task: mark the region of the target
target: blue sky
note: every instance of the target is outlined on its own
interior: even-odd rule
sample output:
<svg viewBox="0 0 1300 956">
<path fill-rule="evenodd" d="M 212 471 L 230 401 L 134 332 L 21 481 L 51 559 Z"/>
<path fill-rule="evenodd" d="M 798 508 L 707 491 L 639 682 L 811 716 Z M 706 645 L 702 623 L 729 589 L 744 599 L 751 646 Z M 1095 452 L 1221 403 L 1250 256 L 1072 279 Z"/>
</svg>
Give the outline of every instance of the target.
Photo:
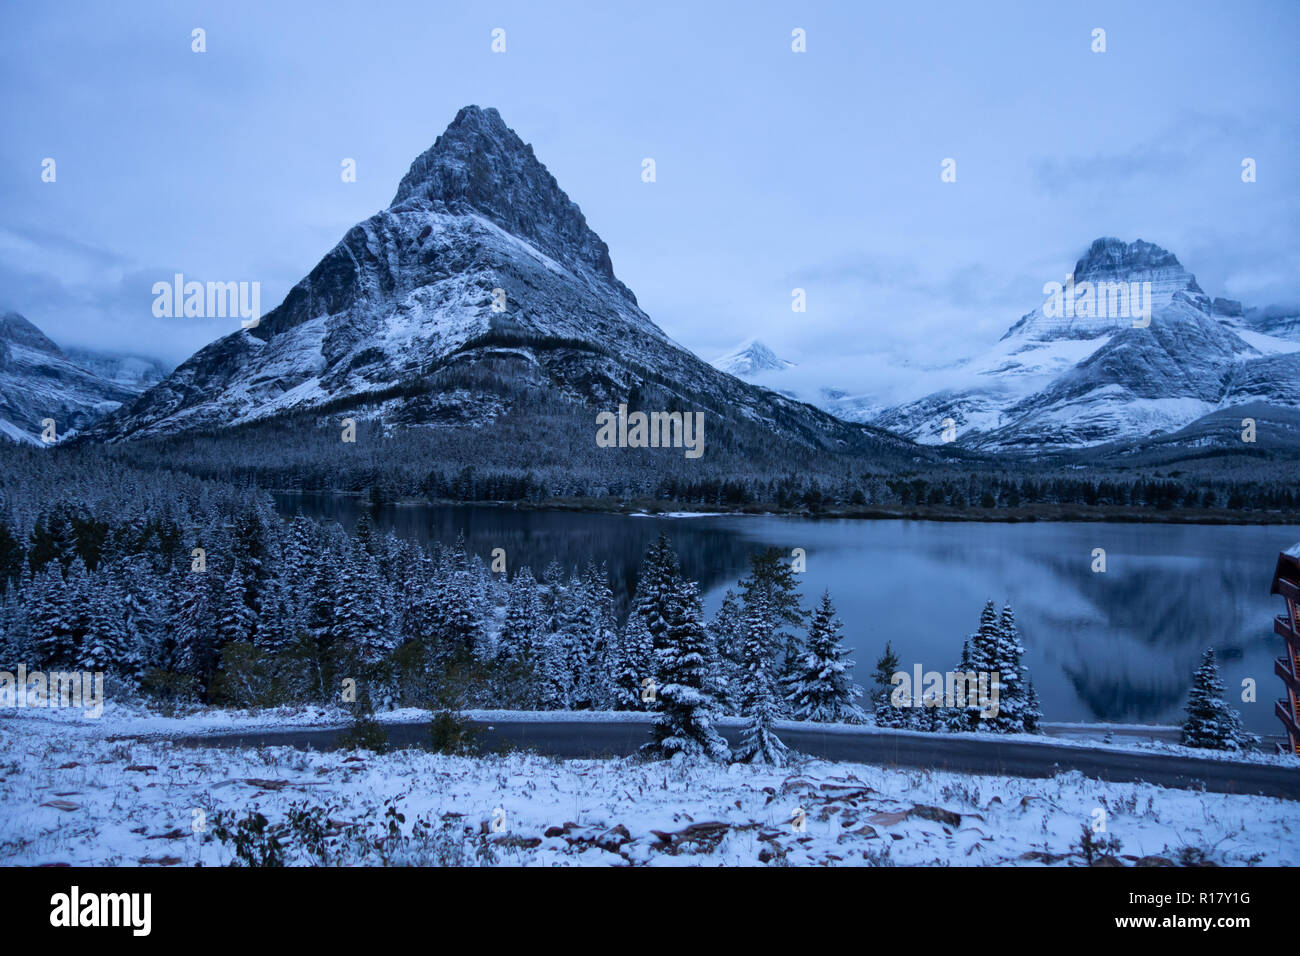
<svg viewBox="0 0 1300 956">
<path fill-rule="evenodd" d="M 651 316 L 675 339 L 710 358 L 750 334 L 843 385 L 905 363 L 936 364 L 984 348 L 1040 300 L 1042 283 L 1061 278 L 1094 237 L 1144 238 L 1173 250 L 1209 292 L 1256 304 L 1300 302 L 1299 4 L 1293 3 L 585 3 L 8 3 L 0 14 L 0 307 L 20 310 L 58 341 L 180 360 L 239 321 L 153 318 L 151 285 L 179 271 L 194 279 L 259 280 L 268 311 L 352 225 L 388 205 L 405 170 L 465 104 L 493 105 L 545 163 L 610 247 L 615 269 Z M 807 289 L 808 312 L 790 312 L 791 288 Z M 1258 183 L 1241 183 L 1241 159 L 1257 160 Z M 940 161 L 957 159 L 957 183 L 940 182 Z M 340 181 L 342 158 L 356 158 L 358 182 Z M 192 28 L 206 29 L 207 53 L 190 52 Z M 657 160 L 657 182 L 641 182 L 642 158 Z M 490 52 L 494 27 L 506 29 L 506 54 Z M 806 30 L 807 53 L 790 52 L 793 28 Z M 1106 29 L 1107 52 L 1091 52 L 1091 30 Z M 43 158 L 57 160 L 57 182 L 41 182 Z"/>
</svg>

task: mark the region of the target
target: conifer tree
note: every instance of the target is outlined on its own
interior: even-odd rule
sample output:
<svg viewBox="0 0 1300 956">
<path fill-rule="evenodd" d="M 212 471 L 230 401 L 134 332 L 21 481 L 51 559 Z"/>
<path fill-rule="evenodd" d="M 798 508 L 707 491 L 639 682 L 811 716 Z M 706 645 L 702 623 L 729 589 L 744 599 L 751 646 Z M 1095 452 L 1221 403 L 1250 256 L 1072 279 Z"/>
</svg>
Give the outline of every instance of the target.
<svg viewBox="0 0 1300 956">
<path fill-rule="evenodd" d="M 367 668 L 379 662 L 397 643 L 388 630 L 382 599 L 384 594 L 374 557 L 360 546 L 354 546 L 349 551 L 337 574 L 332 623 L 330 627 L 330 639 L 352 664 Z"/>
<path fill-rule="evenodd" d="M 175 646 L 173 665 L 177 672 L 205 680 L 215 667 L 218 651 L 218 637 L 215 625 L 214 602 L 210 583 L 213 579 L 213 572 L 190 572 L 182 575 L 173 624 Z"/>
<path fill-rule="evenodd" d="M 66 638 L 71 652 L 58 663 L 76 666 L 80 662 L 87 636 L 90 632 L 95 614 L 95 599 L 91 577 L 81 556 L 77 554 L 69 564 L 64 579 L 64 588 L 66 595 Z"/>
<path fill-rule="evenodd" d="M 1015 623 L 1014 612 L 1009 604 L 1004 604 L 998 624 L 998 652 L 996 668 L 1000 675 L 999 715 L 993 721 L 994 727 L 1002 732 L 1015 733 L 1024 732 L 1037 723 L 1041 716 L 1037 711 L 1036 701 L 1031 705 L 1030 698 L 1031 682 L 1023 660 L 1025 651 Z"/>
<path fill-rule="evenodd" d="M 721 761 L 729 756 L 727 744 L 714 728 L 715 714 L 714 703 L 705 686 L 707 658 L 710 641 L 697 586 L 694 582 L 681 582 L 678 592 L 671 598 L 667 631 L 654 648 L 656 670 L 663 682 L 658 689 L 659 706 L 652 732 L 652 740 L 642 751 L 653 756 L 672 758 L 678 754 Z"/>
<path fill-rule="evenodd" d="M 778 677 L 786 673 L 799 656 L 801 638 L 799 632 L 808 616 L 799 603 L 798 588 L 793 570 L 781 549 L 769 548 L 750 556 L 750 576 L 740 582 L 746 615 L 757 609 L 763 616 L 765 626 L 779 646 L 777 662 Z"/>
<path fill-rule="evenodd" d="M 724 714 L 739 714 L 739 691 L 742 669 L 741 665 L 744 629 L 743 624 L 743 610 L 738 595 L 731 589 L 727 589 L 717 611 L 709 626 L 711 637 L 711 660 L 707 685 L 718 704 L 719 711 Z"/>
<path fill-rule="evenodd" d="M 1220 677 L 1213 648 L 1207 648 L 1194 675 L 1186 710 L 1187 717 L 1183 725 L 1182 742 L 1187 746 L 1223 750 L 1238 750 L 1248 738 L 1243 732 L 1239 714 L 1226 702 L 1224 685 Z"/>
<path fill-rule="evenodd" d="M 648 686 L 654 686 L 656 682 L 653 652 L 653 640 L 644 620 L 638 615 L 632 612 L 619 632 L 611 665 L 611 706 L 616 710 L 644 710 L 653 708 L 653 702 L 642 700 Z"/>
<path fill-rule="evenodd" d="M 1031 678 L 1027 685 L 1027 703 L 1024 722 L 1025 731 L 1031 733 L 1039 733 L 1042 714 L 1039 700 Z"/>
<path fill-rule="evenodd" d="M 908 709 L 893 705 L 892 696 L 895 686 L 892 681 L 893 675 L 899 671 L 900 660 L 892 648 L 892 643 L 887 641 L 884 651 L 877 661 L 873 681 L 874 687 L 873 698 L 875 719 L 878 726 L 898 728 L 907 726 L 910 719 Z"/>
<path fill-rule="evenodd" d="M 595 709 L 606 706 L 613 691 L 607 669 L 613 654 L 616 631 L 612 593 L 608 584 L 608 576 L 603 564 L 599 570 L 592 561 L 588 563 L 579 586 L 579 593 L 576 606 L 575 643 L 573 650 L 574 676 L 573 700 L 576 708 Z"/>
<path fill-rule="evenodd" d="M 639 616 L 649 635 L 651 648 L 661 645 L 668 627 L 672 604 L 681 582 L 677 557 L 666 535 L 661 532 L 645 553 L 639 573 L 631 613 Z"/>
<path fill-rule="evenodd" d="M 994 602 L 990 599 L 982 610 L 979 628 L 970 638 L 970 669 L 983 679 L 991 695 L 994 679 L 998 685 L 998 714 L 984 717 L 974 694 L 969 694 L 966 708 L 971 729 L 984 732 L 1009 733 L 1022 731 L 1024 726 L 1023 713 L 1018 705 L 1020 698 L 1019 665 L 1023 647 L 1019 646 L 1018 638 L 1009 638 L 997 613 Z"/>
<path fill-rule="evenodd" d="M 90 578 L 88 592 L 88 611 L 89 625 L 79 653 L 78 667 L 84 671 L 119 674 L 129 674 L 134 670 L 132 656 L 128 651 L 124 612 L 126 602 L 124 592 L 118 581 L 112 574 L 102 571 Z"/>
<path fill-rule="evenodd" d="M 938 719 L 939 729 L 951 732 L 962 732 L 972 730 L 978 717 L 978 705 L 969 699 L 973 693 L 977 699 L 978 676 L 973 668 L 971 653 L 971 641 L 969 637 L 963 641 L 962 649 L 957 668 L 957 678 L 966 689 L 967 699 L 960 704 L 954 701 L 953 706 L 944 708 Z"/>
<path fill-rule="evenodd" d="M 502 660 L 509 662 L 531 661 L 543 639 L 544 607 L 535 579 L 529 567 L 523 566 L 518 569 L 511 581 L 499 651 Z"/>
<path fill-rule="evenodd" d="M 263 618 L 264 602 L 269 605 L 267 592 L 272 569 L 271 565 L 273 558 L 271 525 L 258 506 L 254 505 L 246 509 L 237 516 L 231 534 L 230 551 L 234 566 L 240 569 L 244 603 L 252 614 L 246 616 L 250 626 L 250 638 L 256 637 L 258 625 Z"/>
<path fill-rule="evenodd" d="M 254 613 L 245 602 L 245 576 L 236 560 L 217 602 L 217 640 L 219 646 L 234 642 L 246 642 L 250 641 L 256 622 Z"/>
<path fill-rule="evenodd" d="M 73 628 L 70 616 L 72 611 L 69 593 L 65 586 L 61 565 L 56 561 L 50 561 L 33 574 L 24 602 L 25 629 L 36 653 L 38 663 L 45 668 L 70 663 L 75 652 Z"/>
<path fill-rule="evenodd" d="M 14 535 L 8 523 L 0 520 L 0 595 L 5 594 L 7 590 L 20 581 L 26 558 L 26 552 L 21 543 Z"/>
<path fill-rule="evenodd" d="M 781 715 L 781 702 L 777 692 L 776 679 L 777 662 L 782 648 L 772 624 L 774 617 L 765 606 L 765 596 L 756 593 L 746 605 L 744 620 L 744 642 L 742 646 L 742 671 L 740 693 L 740 716 L 746 719 L 740 744 L 735 753 L 736 759 L 741 762 L 770 764 L 776 766 L 784 765 L 788 749 L 775 733 L 774 723 Z"/>
<path fill-rule="evenodd" d="M 829 592 L 825 591 L 813 618 L 801 654 L 784 680 L 790 712 L 799 720 L 826 722 L 862 723 L 866 716 L 856 702 L 862 695 L 862 689 L 852 681 L 853 662 L 843 659 L 850 653 L 842 644 L 842 625 L 836 616 Z"/>
</svg>

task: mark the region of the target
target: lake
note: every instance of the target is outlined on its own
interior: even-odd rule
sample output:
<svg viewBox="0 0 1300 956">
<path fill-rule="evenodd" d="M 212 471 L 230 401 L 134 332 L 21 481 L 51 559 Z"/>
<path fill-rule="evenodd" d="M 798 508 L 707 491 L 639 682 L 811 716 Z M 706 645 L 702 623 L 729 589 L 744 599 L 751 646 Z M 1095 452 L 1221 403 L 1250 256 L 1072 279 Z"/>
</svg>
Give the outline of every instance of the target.
<svg viewBox="0 0 1300 956">
<path fill-rule="evenodd" d="M 1271 667 L 1282 646 L 1271 626 L 1283 603 L 1268 593 L 1277 552 L 1300 541 L 1300 527 L 1077 523 L 1000 523 L 881 520 L 828 520 L 767 516 L 650 517 L 472 506 L 387 506 L 371 514 L 377 528 L 424 542 L 452 542 L 462 532 L 469 548 L 487 561 L 493 548 L 505 548 L 510 573 L 527 564 L 537 576 L 552 559 L 572 568 L 593 559 L 608 566 L 621 613 L 625 613 L 642 553 L 661 529 L 669 534 L 686 575 L 701 582 L 709 612 L 746 571 L 748 554 L 768 546 L 806 551 L 807 570 L 800 577 L 806 608 L 829 588 L 857 663 L 858 682 L 866 682 L 887 639 L 892 642 L 904 668 L 954 669 L 965 637 L 976 629 L 985 600 L 1010 601 L 1016 613 L 1031 673 L 1047 720 L 1178 724 L 1193 671 L 1205 647 L 1214 646 L 1229 695 L 1250 731 L 1273 736 L 1281 731 L 1271 709 L 1282 688 Z M 277 494 L 281 512 L 335 520 L 350 530 L 364 505 L 352 498 L 314 494 Z M 1257 702 L 1240 701 L 1244 678 L 1257 681 Z M 1091 571 L 1096 547 L 1106 549 L 1106 572 Z"/>
</svg>

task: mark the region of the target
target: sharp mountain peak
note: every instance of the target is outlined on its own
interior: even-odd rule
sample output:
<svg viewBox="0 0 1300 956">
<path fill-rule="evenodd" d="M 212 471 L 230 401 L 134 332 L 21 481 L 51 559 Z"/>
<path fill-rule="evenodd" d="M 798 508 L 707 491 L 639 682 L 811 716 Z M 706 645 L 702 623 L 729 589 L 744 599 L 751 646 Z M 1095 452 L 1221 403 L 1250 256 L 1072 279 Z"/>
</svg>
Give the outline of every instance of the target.
<svg viewBox="0 0 1300 956">
<path fill-rule="evenodd" d="M 416 158 L 400 183 L 389 209 L 398 209 L 414 202 L 426 201 L 458 212 L 469 206 L 501 228 L 528 241 L 561 263 L 583 265 L 627 291 L 616 279 L 607 245 L 587 224 L 579 206 L 571 200 L 528 145 L 505 123 L 497 109 L 468 105 L 461 110 L 429 149 Z"/>
</svg>

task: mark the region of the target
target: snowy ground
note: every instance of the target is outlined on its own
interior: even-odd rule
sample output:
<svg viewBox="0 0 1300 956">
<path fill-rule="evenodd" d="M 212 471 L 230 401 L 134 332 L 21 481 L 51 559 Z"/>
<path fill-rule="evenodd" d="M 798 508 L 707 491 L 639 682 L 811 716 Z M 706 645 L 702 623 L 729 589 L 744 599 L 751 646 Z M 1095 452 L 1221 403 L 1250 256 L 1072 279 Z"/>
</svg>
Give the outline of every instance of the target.
<svg viewBox="0 0 1300 956">
<path fill-rule="evenodd" d="M 921 865 L 1078 864 L 1080 827 L 1104 818 L 1106 836 L 1121 841 L 1114 860 L 1127 865 L 1204 857 L 1226 865 L 1300 863 L 1300 842 L 1293 831 L 1296 803 L 1268 798 L 1168 790 L 1144 784 L 1103 784 L 1072 773 L 1045 781 L 880 768 L 802 759 L 783 769 L 675 765 L 627 760 L 559 760 L 527 755 L 451 757 L 410 750 L 386 755 L 182 747 L 165 740 L 108 740 L 126 721 L 80 721 L 12 711 L 0 721 L 0 864 L 219 865 L 234 860 L 233 843 L 215 838 L 216 829 L 255 812 L 265 816 L 287 863 L 577 865 L 917 864 Z M 295 829 L 285 825 L 292 808 L 309 812 Z"/>
</svg>

